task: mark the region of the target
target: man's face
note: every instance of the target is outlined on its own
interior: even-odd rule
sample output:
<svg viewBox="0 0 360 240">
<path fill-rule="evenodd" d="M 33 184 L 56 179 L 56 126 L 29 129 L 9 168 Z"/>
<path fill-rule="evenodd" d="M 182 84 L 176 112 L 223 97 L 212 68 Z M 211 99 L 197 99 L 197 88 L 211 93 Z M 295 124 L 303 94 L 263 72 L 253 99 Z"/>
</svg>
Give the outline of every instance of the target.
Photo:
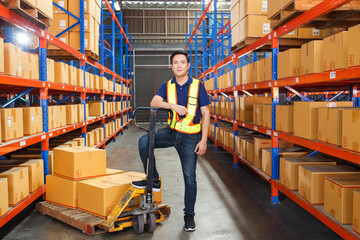
<svg viewBox="0 0 360 240">
<path fill-rule="evenodd" d="M 190 63 L 187 62 L 187 60 L 186 56 L 182 54 L 179 54 L 174 56 L 173 61 L 171 65 L 172 70 L 173 70 L 175 77 L 181 77 L 186 76 L 188 71 L 190 67 Z"/>
</svg>

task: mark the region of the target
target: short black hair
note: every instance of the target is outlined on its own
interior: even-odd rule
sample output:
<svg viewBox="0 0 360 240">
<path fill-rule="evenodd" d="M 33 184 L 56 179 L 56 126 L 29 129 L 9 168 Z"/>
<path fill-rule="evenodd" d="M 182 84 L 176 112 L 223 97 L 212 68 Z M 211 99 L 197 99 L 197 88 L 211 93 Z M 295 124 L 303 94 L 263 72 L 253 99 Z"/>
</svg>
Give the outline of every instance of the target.
<svg viewBox="0 0 360 240">
<path fill-rule="evenodd" d="M 173 52 L 170 57 L 170 64 L 174 63 L 173 62 L 173 57 L 174 59 L 175 55 L 184 55 L 186 57 L 187 61 L 187 63 L 190 63 L 190 58 L 188 54 L 187 52 L 186 54 L 186 52 L 182 50 L 178 50 L 178 51 Z"/>
</svg>

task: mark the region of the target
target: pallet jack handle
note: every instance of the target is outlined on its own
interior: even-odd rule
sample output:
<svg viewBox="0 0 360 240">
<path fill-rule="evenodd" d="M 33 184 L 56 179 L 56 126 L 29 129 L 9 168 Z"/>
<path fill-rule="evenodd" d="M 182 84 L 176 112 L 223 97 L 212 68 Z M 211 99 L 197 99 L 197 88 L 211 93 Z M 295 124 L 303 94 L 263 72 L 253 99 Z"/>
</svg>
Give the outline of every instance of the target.
<svg viewBox="0 0 360 240">
<path fill-rule="evenodd" d="M 173 116 L 173 111 L 169 109 L 158 108 L 148 107 L 139 107 L 134 109 L 133 114 L 133 122 L 134 126 L 140 129 L 144 130 L 148 132 L 149 142 L 148 154 L 147 165 L 147 169 L 146 176 L 147 174 L 146 196 L 146 201 L 148 204 L 152 204 L 153 202 L 152 190 L 153 186 L 153 176 L 155 161 L 154 151 L 155 139 L 155 135 L 157 131 L 164 129 L 164 128 L 156 130 L 156 123 L 157 119 L 159 121 L 156 117 L 157 110 L 158 111 L 164 111 L 168 112 L 170 119 L 170 127 L 172 122 Z M 138 125 L 136 121 L 136 112 L 138 112 L 139 111 L 150 111 L 150 125 L 149 129 L 147 129 Z"/>
</svg>

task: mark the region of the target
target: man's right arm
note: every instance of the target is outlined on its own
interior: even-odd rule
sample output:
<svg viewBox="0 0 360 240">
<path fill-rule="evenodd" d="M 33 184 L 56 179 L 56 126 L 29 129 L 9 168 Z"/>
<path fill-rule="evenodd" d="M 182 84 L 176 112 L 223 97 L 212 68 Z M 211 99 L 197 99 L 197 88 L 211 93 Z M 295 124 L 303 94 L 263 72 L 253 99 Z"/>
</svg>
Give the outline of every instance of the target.
<svg viewBox="0 0 360 240">
<path fill-rule="evenodd" d="M 167 109 L 171 109 L 178 113 L 180 116 L 185 115 L 187 114 L 187 110 L 186 107 L 175 104 L 172 104 L 164 101 L 164 100 L 161 96 L 157 95 L 155 95 L 152 100 L 150 104 L 151 107 L 153 107 Z"/>
</svg>

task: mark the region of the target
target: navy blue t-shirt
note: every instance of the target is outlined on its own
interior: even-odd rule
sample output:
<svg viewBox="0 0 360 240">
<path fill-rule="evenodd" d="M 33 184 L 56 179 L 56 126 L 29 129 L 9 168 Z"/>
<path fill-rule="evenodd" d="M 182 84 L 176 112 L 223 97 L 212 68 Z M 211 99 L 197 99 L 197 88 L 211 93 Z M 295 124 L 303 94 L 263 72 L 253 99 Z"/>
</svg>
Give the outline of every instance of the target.
<svg viewBox="0 0 360 240">
<path fill-rule="evenodd" d="M 194 81 L 193 80 L 190 76 L 188 80 L 183 86 L 180 86 L 176 81 L 174 76 L 171 83 L 176 83 L 177 99 L 177 104 L 182 106 L 187 107 L 189 88 L 190 84 Z M 210 104 L 211 103 L 203 83 L 201 82 L 200 81 L 198 99 L 198 104 L 196 112 L 196 116 L 194 118 L 193 123 L 196 124 L 200 122 L 201 112 L 200 107 L 206 106 Z M 156 95 L 158 95 L 164 99 L 165 101 L 167 97 L 167 82 L 164 82 L 160 87 Z M 184 116 L 179 116 L 180 120 L 181 119 L 185 117 L 185 114 Z"/>
</svg>

